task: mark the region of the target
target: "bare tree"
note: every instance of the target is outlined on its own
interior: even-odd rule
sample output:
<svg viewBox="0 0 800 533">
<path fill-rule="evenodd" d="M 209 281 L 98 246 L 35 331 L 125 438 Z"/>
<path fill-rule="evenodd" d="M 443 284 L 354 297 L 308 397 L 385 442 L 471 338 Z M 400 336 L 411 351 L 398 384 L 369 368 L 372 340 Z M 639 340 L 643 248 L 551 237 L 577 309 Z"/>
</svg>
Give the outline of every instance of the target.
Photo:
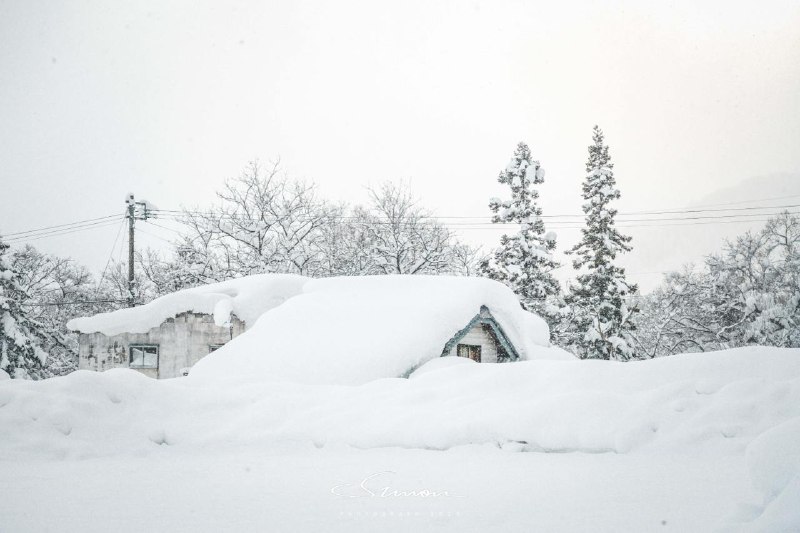
<svg viewBox="0 0 800 533">
<path fill-rule="evenodd" d="M 314 277 L 343 275 L 406 274 L 475 274 L 479 252 L 457 241 L 449 230 L 421 206 L 404 184 L 385 183 L 370 191 L 370 203 L 367 207 L 331 204 L 319 198 L 313 185 L 287 179 L 276 162 L 265 169 L 257 162 L 252 162 L 238 178 L 227 181 L 218 196 L 220 202 L 209 209 L 185 209 L 179 217 L 187 232 L 174 243 L 174 257 L 166 260 L 150 250 L 137 256 L 143 278 L 138 287 L 140 297 L 152 292 L 160 294 L 195 285 L 258 273 L 295 273 Z"/>
<path fill-rule="evenodd" d="M 378 188 L 370 189 L 371 210 L 361 216 L 369 231 L 369 239 L 372 245 L 371 254 L 374 265 L 375 273 L 388 274 L 436 274 L 445 272 L 450 268 L 452 234 L 447 228 L 433 218 L 429 212 L 419 206 L 407 186 L 385 182 Z"/>
<path fill-rule="evenodd" d="M 481 276 L 480 265 L 486 261 L 487 257 L 480 248 L 476 248 L 462 243 L 457 242 L 450 246 L 450 258 L 449 262 L 450 266 L 447 273 L 455 275 L 470 276 Z"/>
<path fill-rule="evenodd" d="M 371 236 L 371 217 L 364 208 L 358 206 L 350 210 L 346 205 L 339 205 L 332 209 L 332 215 L 329 223 L 322 227 L 322 239 L 319 244 L 322 255 L 322 261 L 314 275 L 319 276 L 348 276 L 367 275 L 376 273 Z"/>
<path fill-rule="evenodd" d="M 326 203 L 318 199 L 313 185 L 287 180 L 276 162 L 265 168 L 256 161 L 250 163 L 239 177 L 226 182 L 222 191 L 218 193 L 219 204 L 206 211 L 184 209 L 182 220 L 189 233 L 178 245 L 178 251 L 190 257 L 192 265 L 199 266 L 197 280 L 219 280 L 244 275 L 267 272 L 285 272 L 309 274 L 317 270 L 321 261 L 322 228 L 329 222 L 332 214 Z"/>
</svg>

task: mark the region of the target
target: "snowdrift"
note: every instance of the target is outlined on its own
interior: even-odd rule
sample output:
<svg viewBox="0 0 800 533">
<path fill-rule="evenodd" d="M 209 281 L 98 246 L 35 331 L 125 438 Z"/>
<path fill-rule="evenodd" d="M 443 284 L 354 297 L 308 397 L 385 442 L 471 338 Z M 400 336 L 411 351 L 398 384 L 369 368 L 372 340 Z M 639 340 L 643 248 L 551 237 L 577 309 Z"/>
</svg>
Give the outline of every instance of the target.
<svg viewBox="0 0 800 533">
<path fill-rule="evenodd" d="M 510 364 L 478 364 L 461 358 L 434 358 L 407 378 L 378 379 L 356 386 L 305 383 L 184 379 L 155 381 L 132 370 L 117 369 L 101 373 L 79 371 L 65 377 L 36 382 L 17 380 L 0 380 L 0 454 L 8 460 L 65 459 L 151 454 L 218 453 L 264 449 L 276 445 L 324 447 L 347 445 L 358 448 L 395 447 L 443 450 L 465 445 L 490 445 L 510 451 L 547 452 L 706 454 L 740 457 L 747 465 L 760 501 L 745 521 L 754 531 L 797 530 L 800 520 L 796 509 L 800 486 L 800 349 L 744 348 L 713 353 L 684 355 L 631 363 L 533 360 Z"/>
<path fill-rule="evenodd" d="M 151 380 L 132 370 L 118 369 L 100 373 L 85 371 L 43 381 L 0 380 L 0 453 L 89 456 L 148 450 L 154 441 L 162 440 L 178 447 L 231 444 L 278 439 L 310 441 L 320 445 L 335 441 L 363 448 L 393 446 L 412 448 L 443 449 L 466 444 L 489 443 L 532 451 L 628 452 L 639 449 L 675 449 L 707 446 L 743 453 L 756 436 L 800 416 L 800 349 L 750 348 L 702 354 L 691 354 L 631 363 L 599 361 L 529 361 L 497 365 L 480 364 L 461 358 L 438 358 L 416 370 L 409 378 L 380 379 L 356 386 L 283 382 L 219 382 L 187 379 Z M 778 484 L 762 483 L 765 492 L 774 493 L 787 484 L 786 479 Z"/>
<path fill-rule="evenodd" d="M 762 496 L 761 506 L 762 512 L 756 516 L 752 524 L 754 530 L 767 532 L 778 531 L 800 531 L 800 417 L 795 417 L 761 434 L 747 447 L 746 456 L 749 473 L 755 486 Z"/>
<path fill-rule="evenodd" d="M 261 379 L 310 383 L 360 384 L 376 379 L 402 376 L 429 360 L 440 357 L 445 344 L 475 316 L 483 305 L 487 306 L 523 359 L 574 359 L 562 350 L 549 348 L 549 329 L 541 318 L 522 309 L 515 294 L 504 285 L 489 279 L 439 276 L 368 276 L 320 279 L 308 281 L 299 294 L 265 313 L 250 330 L 199 362 L 191 369 L 190 380 Z"/>
<path fill-rule="evenodd" d="M 67 323 L 68 329 L 84 333 L 99 332 L 109 336 L 126 332 L 133 333 L 146 333 L 166 320 L 183 312 L 192 311 L 200 313 L 213 314 L 216 324 L 221 326 L 228 322 L 232 313 L 242 320 L 248 328 L 266 311 L 281 304 L 293 295 L 298 294 L 308 278 L 286 274 L 264 274 L 251 276 L 179 291 L 159 298 L 145 305 L 87 317 L 76 318 Z"/>
</svg>

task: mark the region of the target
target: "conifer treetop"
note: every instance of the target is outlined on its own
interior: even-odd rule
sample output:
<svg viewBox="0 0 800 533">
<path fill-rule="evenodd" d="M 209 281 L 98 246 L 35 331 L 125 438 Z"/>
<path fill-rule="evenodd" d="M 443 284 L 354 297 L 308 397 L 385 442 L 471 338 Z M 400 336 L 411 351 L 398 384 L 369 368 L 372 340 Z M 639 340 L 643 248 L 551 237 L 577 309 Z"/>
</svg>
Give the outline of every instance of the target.
<svg viewBox="0 0 800 533">
<path fill-rule="evenodd" d="M 612 201 L 621 198 L 621 193 L 617 188 L 608 146 L 604 143 L 604 134 L 597 124 L 593 129 L 593 144 L 588 147 L 589 156 L 586 166 L 586 178 L 582 187 L 584 203 L 582 208 L 586 216 L 586 227 L 581 229 L 582 237 L 580 242 L 566 253 L 577 254 L 572 264 L 577 270 L 590 263 L 596 267 L 616 258 L 617 254 L 631 250 L 630 243 L 632 237 L 623 235 L 616 229 L 614 219 L 617 214 L 617 209 L 609 205 Z"/>
<path fill-rule="evenodd" d="M 501 223 L 518 226 L 515 232 L 504 233 L 500 240 L 500 247 L 495 250 L 492 257 L 482 264 L 481 269 L 484 275 L 502 282 L 512 288 L 519 297 L 524 307 L 546 314 L 543 308 L 547 299 L 560 294 L 560 287 L 551 272 L 558 266 L 552 255 L 556 245 L 556 234 L 551 232 L 546 233 L 541 208 L 537 202 L 539 195 L 535 186 L 543 183 L 545 172 L 540 163 L 532 158 L 531 149 L 523 142 L 519 142 L 513 156 L 497 178 L 498 182 L 509 187 L 510 199 L 492 198 L 489 203 L 493 223 Z"/>
<path fill-rule="evenodd" d="M 624 269 L 613 263 L 617 255 L 631 250 L 630 237 L 621 234 L 613 224 L 617 210 L 610 205 L 612 201 L 620 198 L 620 192 L 616 187 L 608 146 L 604 143 L 603 131 L 596 125 L 593 130 L 593 142 L 590 146 L 583 189 L 585 226 L 581 231 L 581 241 L 565 253 L 576 255 L 572 263 L 576 270 L 585 269 L 570 286 L 570 292 L 566 299 L 573 314 L 574 331 L 571 343 L 578 349 L 580 357 L 608 359 L 630 359 L 633 355 L 630 332 L 635 328 L 630 319 L 636 309 L 629 306 L 628 297 L 637 290 L 636 285 L 627 282 Z"/>
</svg>

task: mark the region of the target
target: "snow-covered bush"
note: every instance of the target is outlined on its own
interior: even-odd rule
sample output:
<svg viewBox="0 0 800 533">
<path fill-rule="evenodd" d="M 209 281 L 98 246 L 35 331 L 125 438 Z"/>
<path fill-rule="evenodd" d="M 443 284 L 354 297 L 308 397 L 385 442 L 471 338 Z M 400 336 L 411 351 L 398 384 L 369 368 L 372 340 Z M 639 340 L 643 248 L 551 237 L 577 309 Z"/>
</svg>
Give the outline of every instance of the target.
<svg viewBox="0 0 800 533">
<path fill-rule="evenodd" d="M 14 269 L 9 252 L 9 246 L 0 239 L 0 371 L 4 371 L 13 378 L 36 378 L 43 377 L 48 349 L 57 346 L 64 347 L 58 332 L 33 318 L 24 304 L 30 298 L 20 283 L 20 275 Z"/>
<path fill-rule="evenodd" d="M 761 231 L 743 235 L 728 243 L 722 252 L 708 257 L 700 269 L 686 268 L 682 271 L 668 274 L 660 287 L 640 301 L 642 312 L 637 318 L 637 349 L 639 357 L 654 357 L 689 351 L 705 351 L 752 344 L 788 347 L 800 347 L 800 219 L 795 215 L 784 213 L 769 220 Z"/>
</svg>

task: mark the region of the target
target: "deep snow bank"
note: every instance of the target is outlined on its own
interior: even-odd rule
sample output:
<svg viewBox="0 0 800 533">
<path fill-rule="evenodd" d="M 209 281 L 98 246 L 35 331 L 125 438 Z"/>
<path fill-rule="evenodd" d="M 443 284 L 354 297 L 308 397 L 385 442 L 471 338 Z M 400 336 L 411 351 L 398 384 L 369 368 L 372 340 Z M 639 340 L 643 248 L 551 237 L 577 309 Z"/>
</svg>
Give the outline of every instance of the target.
<svg viewBox="0 0 800 533">
<path fill-rule="evenodd" d="M 68 329 L 85 333 L 101 332 L 106 335 L 115 335 L 126 332 L 135 333 L 144 333 L 159 325 L 167 319 L 188 311 L 213 314 L 217 325 L 224 325 L 229 319 L 232 313 L 245 322 L 248 328 L 266 311 L 281 304 L 292 296 L 299 293 L 308 279 L 302 276 L 283 274 L 264 274 L 245 277 L 183 290 L 159 298 L 145 305 L 87 317 L 76 318 L 67 323 Z"/>
<path fill-rule="evenodd" d="M 746 464 L 762 501 L 735 531 L 800 531 L 797 503 L 800 499 L 800 349 L 746 348 L 713 353 L 684 355 L 626 364 L 600 361 L 527 361 L 510 364 L 487 365 L 456 358 L 436 358 L 418 369 L 407 379 L 379 379 L 355 386 L 275 382 L 175 379 L 156 382 L 132 370 L 113 370 L 102 373 L 79 371 L 65 377 L 40 381 L 0 380 L 0 456 L 8 460 L 91 458 L 100 456 L 157 455 L 169 461 L 199 451 L 212 454 L 241 450 L 259 453 L 276 446 L 301 447 L 346 444 L 360 448 L 391 447 L 445 449 L 479 443 L 512 451 L 647 452 L 658 463 L 657 453 L 726 456 Z"/>
<path fill-rule="evenodd" d="M 316 383 L 359 384 L 380 378 L 397 377 L 430 360 L 440 357 L 445 344 L 475 316 L 483 305 L 487 306 L 523 359 L 574 359 L 563 350 L 549 349 L 549 329 L 541 318 L 522 309 L 515 294 L 504 285 L 489 279 L 439 276 L 371 276 L 320 279 L 306 283 L 301 294 L 266 312 L 250 330 L 196 364 L 190 374 L 190 379 L 212 380 L 239 378 Z"/>
<path fill-rule="evenodd" d="M 154 443 L 184 448 L 244 446 L 281 440 L 310 441 L 319 445 L 337 441 L 362 448 L 390 446 L 439 449 L 484 442 L 531 451 L 625 452 L 638 449 L 709 450 L 741 453 L 756 436 L 800 415 L 800 350 L 752 348 L 704 354 L 693 354 L 633 363 L 593 361 L 534 361 L 492 365 L 436 359 L 407 378 L 378 379 L 359 386 L 311 385 L 287 382 L 218 382 L 183 379 L 154 381 L 128 369 L 97 373 L 81 371 L 65 377 L 36 382 L 5 380 L 0 383 L 0 453 L 7 457 L 19 453 L 90 456 L 152 450 Z"/>
<path fill-rule="evenodd" d="M 800 531 L 800 417 L 796 417 L 766 431 L 747 446 L 746 456 L 749 473 L 755 487 L 762 496 L 762 510 L 751 525 L 751 530 L 768 532 L 779 531 Z"/>
</svg>

